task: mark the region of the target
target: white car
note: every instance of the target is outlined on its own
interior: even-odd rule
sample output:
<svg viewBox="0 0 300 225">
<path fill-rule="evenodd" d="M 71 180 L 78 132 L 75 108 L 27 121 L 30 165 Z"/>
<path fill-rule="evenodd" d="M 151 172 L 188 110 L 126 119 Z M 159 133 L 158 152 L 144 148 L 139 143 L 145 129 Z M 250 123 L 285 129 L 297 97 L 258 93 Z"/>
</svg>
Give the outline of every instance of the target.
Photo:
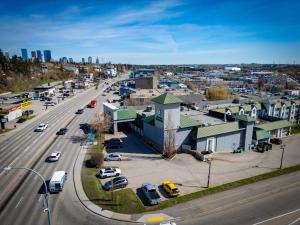
<svg viewBox="0 0 300 225">
<path fill-rule="evenodd" d="M 118 168 L 110 168 L 112 167 L 108 168 L 100 169 L 98 173 L 97 174 L 98 177 L 103 178 L 112 177 L 121 175 L 121 170 Z"/>
<path fill-rule="evenodd" d="M 198 110 L 201 109 L 197 106 L 194 105 L 190 107 L 192 108 L 190 109 L 194 110 Z"/>
<path fill-rule="evenodd" d="M 57 104 L 54 102 L 45 102 L 44 106 L 55 106 Z"/>
<path fill-rule="evenodd" d="M 60 159 L 61 153 L 62 152 L 55 152 L 51 154 L 48 158 L 49 161 L 51 162 L 58 161 L 59 157 Z"/>
<path fill-rule="evenodd" d="M 104 159 L 106 161 L 121 161 L 122 159 L 122 155 L 118 153 L 109 153 L 111 154 L 107 154 Z"/>
<path fill-rule="evenodd" d="M 41 123 L 37 126 L 39 127 L 36 127 L 35 131 L 38 132 L 43 132 L 48 126 L 49 125 L 45 123 Z"/>
</svg>

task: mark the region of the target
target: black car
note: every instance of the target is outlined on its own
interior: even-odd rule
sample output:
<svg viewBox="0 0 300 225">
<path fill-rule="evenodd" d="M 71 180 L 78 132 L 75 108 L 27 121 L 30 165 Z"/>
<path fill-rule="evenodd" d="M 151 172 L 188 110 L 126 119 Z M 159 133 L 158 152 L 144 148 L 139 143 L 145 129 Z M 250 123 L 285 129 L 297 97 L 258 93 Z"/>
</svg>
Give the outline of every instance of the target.
<svg viewBox="0 0 300 225">
<path fill-rule="evenodd" d="M 22 123 L 28 120 L 25 118 L 19 118 L 17 122 L 18 123 Z"/>
<path fill-rule="evenodd" d="M 104 189 L 109 191 L 110 190 L 118 189 L 119 188 L 123 188 L 127 186 L 128 185 L 128 181 L 126 177 L 122 176 L 120 176 L 115 178 L 111 181 L 108 181 L 106 184 L 105 182 Z"/>
<path fill-rule="evenodd" d="M 269 141 L 273 144 L 280 145 L 282 144 L 282 140 L 277 138 L 274 138 Z"/>
<path fill-rule="evenodd" d="M 113 138 L 109 140 L 106 140 L 104 143 L 107 149 L 113 149 L 122 148 L 123 146 L 123 141 L 119 138 Z"/>
<path fill-rule="evenodd" d="M 84 109 L 78 109 L 76 113 L 77 114 L 82 114 L 84 111 Z"/>
<path fill-rule="evenodd" d="M 61 128 L 57 133 L 57 135 L 62 135 L 66 134 L 67 130 L 67 128 Z"/>
</svg>

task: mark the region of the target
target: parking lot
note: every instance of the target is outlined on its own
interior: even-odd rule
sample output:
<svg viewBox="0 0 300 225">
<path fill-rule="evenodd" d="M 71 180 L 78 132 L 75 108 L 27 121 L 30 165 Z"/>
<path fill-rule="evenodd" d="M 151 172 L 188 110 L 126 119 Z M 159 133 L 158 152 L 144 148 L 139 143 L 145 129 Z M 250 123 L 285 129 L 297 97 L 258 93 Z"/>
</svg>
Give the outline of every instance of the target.
<svg viewBox="0 0 300 225">
<path fill-rule="evenodd" d="M 162 199 L 166 198 L 164 191 L 159 187 L 163 181 L 168 180 L 176 183 L 182 195 L 205 189 L 207 184 L 208 168 L 208 163 L 204 162 L 198 161 L 192 156 L 184 153 L 178 154 L 171 160 L 165 160 L 155 151 L 143 143 L 139 136 L 133 133 L 120 133 L 112 137 L 120 137 L 123 141 L 123 148 L 114 150 L 110 150 L 107 152 L 119 152 L 123 154 L 125 160 L 119 161 L 104 162 L 104 166 L 117 166 L 122 170 L 122 174 L 128 179 L 128 187 L 132 188 L 135 192 L 141 187 L 142 183 L 149 182 L 157 186 Z M 237 154 L 227 153 L 214 153 L 211 169 L 211 178 L 210 182 L 211 186 L 215 186 L 241 179 L 268 172 L 278 168 L 280 164 L 280 160 L 282 151 L 278 145 L 273 145 L 273 150 L 263 153 L 249 151 Z M 286 145 L 283 167 L 291 166 L 299 163 L 300 159 L 300 152 L 297 147 L 300 143 L 299 136 L 293 136 L 282 139 Z M 113 136 L 107 136 L 108 139 Z M 104 179 L 105 182 L 110 179 Z"/>
</svg>

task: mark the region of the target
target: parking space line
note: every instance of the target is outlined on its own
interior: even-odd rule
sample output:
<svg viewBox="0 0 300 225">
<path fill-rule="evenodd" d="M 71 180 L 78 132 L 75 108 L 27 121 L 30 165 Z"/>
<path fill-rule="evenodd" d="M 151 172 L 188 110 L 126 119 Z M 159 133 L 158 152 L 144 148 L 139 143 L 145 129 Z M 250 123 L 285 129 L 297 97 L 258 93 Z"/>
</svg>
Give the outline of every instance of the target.
<svg viewBox="0 0 300 225">
<path fill-rule="evenodd" d="M 158 216 L 160 217 L 151 217 L 147 218 L 147 221 L 150 222 L 158 222 L 163 221 L 166 219 L 162 216 Z"/>
</svg>

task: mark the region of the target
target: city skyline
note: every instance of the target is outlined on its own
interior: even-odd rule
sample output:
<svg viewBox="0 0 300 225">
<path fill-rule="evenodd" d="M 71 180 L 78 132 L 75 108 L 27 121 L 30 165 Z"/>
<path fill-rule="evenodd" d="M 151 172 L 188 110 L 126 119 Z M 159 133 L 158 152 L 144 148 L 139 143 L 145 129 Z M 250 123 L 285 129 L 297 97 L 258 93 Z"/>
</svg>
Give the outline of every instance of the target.
<svg viewBox="0 0 300 225">
<path fill-rule="evenodd" d="M 300 3 L 296 1 L 252 1 L 248 4 L 237 1 L 132 1 L 129 5 L 120 1 L 114 4 L 100 4 L 95 1 L 90 1 L 86 3 L 82 1 L 48 2 L 42 3 L 32 0 L 21 10 L 16 1 L 4 2 L 0 7 L 3 13 L 0 17 L 0 48 L 11 54 L 20 54 L 20 48 L 33 49 L 51 49 L 53 59 L 57 60 L 66 54 L 79 62 L 83 57 L 102 58 L 115 63 L 160 64 L 253 63 L 300 63 L 300 20 L 297 14 L 300 8 Z"/>
</svg>

